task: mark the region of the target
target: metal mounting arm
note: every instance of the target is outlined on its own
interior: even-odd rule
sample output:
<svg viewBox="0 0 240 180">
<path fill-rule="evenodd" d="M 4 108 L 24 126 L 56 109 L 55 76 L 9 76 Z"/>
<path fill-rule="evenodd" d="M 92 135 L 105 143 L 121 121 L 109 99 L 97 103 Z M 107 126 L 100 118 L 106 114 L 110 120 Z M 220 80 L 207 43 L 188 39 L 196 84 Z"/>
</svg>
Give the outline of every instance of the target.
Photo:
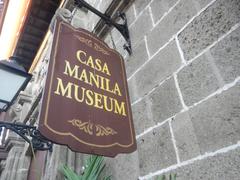
<svg viewBox="0 0 240 180">
<path fill-rule="evenodd" d="M 36 129 L 36 127 L 23 124 L 19 124 L 3 122 L 0 121 L 0 131 L 1 131 L 3 127 L 12 131 L 13 131 L 20 136 L 32 146 L 34 150 L 48 150 L 52 153 L 52 149 L 53 143 L 44 137 L 40 134 L 39 130 Z M 30 136 L 31 138 L 31 139 L 29 138 Z"/>
<path fill-rule="evenodd" d="M 100 17 L 105 21 L 107 25 L 112 26 L 114 26 L 122 35 L 126 41 L 126 43 L 123 48 L 130 54 L 132 54 L 131 44 L 129 32 L 127 24 L 127 21 L 125 13 L 119 13 L 118 16 L 123 20 L 123 24 L 119 24 L 114 21 L 108 16 L 107 15 L 102 13 L 87 3 L 83 0 L 75 0 L 75 5 L 78 7 L 84 7 Z"/>
</svg>

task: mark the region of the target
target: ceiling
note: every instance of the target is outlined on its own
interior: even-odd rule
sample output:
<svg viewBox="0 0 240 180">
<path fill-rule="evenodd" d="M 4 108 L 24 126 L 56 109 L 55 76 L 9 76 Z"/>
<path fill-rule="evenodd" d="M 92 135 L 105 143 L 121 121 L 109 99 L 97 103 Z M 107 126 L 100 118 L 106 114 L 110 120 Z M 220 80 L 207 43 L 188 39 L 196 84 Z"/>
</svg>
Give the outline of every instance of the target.
<svg viewBox="0 0 240 180">
<path fill-rule="evenodd" d="M 22 30 L 14 52 L 13 55 L 17 57 L 17 59 L 18 63 L 22 65 L 26 70 L 29 70 L 34 59 L 47 31 L 52 18 L 55 13 L 56 9 L 60 6 L 61 0 L 32 0 L 31 6 L 27 17 Z"/>
</svg>

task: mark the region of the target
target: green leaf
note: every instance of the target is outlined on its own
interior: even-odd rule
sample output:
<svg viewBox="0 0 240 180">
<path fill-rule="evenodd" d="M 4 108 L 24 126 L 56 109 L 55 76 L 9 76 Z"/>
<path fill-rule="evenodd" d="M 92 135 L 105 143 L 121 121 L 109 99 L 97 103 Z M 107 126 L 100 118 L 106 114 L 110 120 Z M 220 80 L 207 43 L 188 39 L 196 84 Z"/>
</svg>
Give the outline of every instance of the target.
<svg viewBox="0 0 240 180">
<path fill-rule="evenodd" d="M 84 166 L 85 168 L 83 175 L 78 175 L 72 170 L 67 166 L 66 165 L 61 167 L 60 170 L 64 175 L 67 180 L 99 180 L 99 177 L 102 172 L 104 169 L 105 168 L 104 159 L 102 156 L 91 155 L 86 161 Z M 111 176 L 106 176 L 108 177 L 103 177 L 103 180 L 111 180 Z"/>
</svg>

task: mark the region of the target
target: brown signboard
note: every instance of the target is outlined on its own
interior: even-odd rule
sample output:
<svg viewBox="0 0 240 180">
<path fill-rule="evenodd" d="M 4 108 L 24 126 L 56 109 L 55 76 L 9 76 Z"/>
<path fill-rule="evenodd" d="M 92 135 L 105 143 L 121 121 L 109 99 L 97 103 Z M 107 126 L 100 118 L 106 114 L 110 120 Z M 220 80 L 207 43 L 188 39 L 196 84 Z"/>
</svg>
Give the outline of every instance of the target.
<svg viewBox="0 0 240 180">
<path fill-rule="evenodd" d="M 105 43 L 88 31 L 81 29 L 75 29 L 65 22 L 57 21 L 55 28 L 52 51 L 48 71 L 40 116 L 39 130 L 45 137 L 57 143 L 66 145 L 74 151 L 92 154 L 96 154 L 113 157 L 119 153 L 129 153 L 136 150 L 136 143 L 128 92 L 124 62 L 121 56 L 114 50 L 109 48 Z"/>
</svg>

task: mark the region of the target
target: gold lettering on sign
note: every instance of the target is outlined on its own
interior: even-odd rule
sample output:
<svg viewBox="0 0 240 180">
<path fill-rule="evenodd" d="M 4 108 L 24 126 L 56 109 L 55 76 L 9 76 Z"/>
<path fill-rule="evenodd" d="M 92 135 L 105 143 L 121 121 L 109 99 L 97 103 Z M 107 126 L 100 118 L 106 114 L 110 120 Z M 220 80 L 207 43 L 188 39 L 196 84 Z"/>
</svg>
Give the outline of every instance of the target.
<svg viewBox="0 0 240 180">
<path fill-rule="evenodd" d="M 116 114 L 123 115 L 121 116 L 126 116 L 126 113 L 125 102 L 120 102 L 116 99 L 99 93 L 94 92 L 91 90 L 83 88 L 85 87 L 80 87 L 79 85 L 69 82 L 64 84 L 61 78 L 57 78 L 58 82 L 57 83 L 57 88 L 54 92 L 54 94 L 69 98 L 69 99 L 73 99 L 80 103 L 84 103 L 89 106 L 92 106 L 99 109 L 102 109 L 107 112 L 113 112 Z"/>
<path fill-rule="evenodd" d="M 111 75 L 108 68 L 107 63 L 101 64 L 102 63 L 100 59 L 93 59 L 91 55 L 87 56 L 89 55 L 85 54 L 87 53 L 81 50 L 78 50 L 76 53 L 76 57 L 78 61 L 82 64 L 86 65 L 92 68 L 93 68 L 93 69 L 106 74 L 110 76 Z"/>
<path fill-rule="evenodd" d="M 112 94 L 112 95 L 121 97 L 122 95 L 118 82 L 111 82 L 108 76 L 112 77 L 107 63 L 98 58 L 94 58 L 86 53 L 87 52 L 80 50 L 76 50 L 76 62 L 81 65 L 73 65 L 67 60 L 65 60 L 65 67 L 63 73 L 65 75 L 79 81 L 80 82 L 89 85 L 89 89 L 86 85 L 84 87 L 79 84 L 71 82 L 64 82 L 61 78 L 57 77 L 57 85 L 54 94 L 74 100 L 79 103 L 84 103 L 89 106 L 99 109 L 101 109 L 107 112 L 112 112 L 119 115 L 127 116 L 126 111 L 126 104 L 124 101 L 120 101 L 113 97 L 102 94 L 102 93 L 91 90 L 91 87 L 105 91 Z M 93 72 L 86 68 L 88 67 L 93 70 Z"/>
</svg>

